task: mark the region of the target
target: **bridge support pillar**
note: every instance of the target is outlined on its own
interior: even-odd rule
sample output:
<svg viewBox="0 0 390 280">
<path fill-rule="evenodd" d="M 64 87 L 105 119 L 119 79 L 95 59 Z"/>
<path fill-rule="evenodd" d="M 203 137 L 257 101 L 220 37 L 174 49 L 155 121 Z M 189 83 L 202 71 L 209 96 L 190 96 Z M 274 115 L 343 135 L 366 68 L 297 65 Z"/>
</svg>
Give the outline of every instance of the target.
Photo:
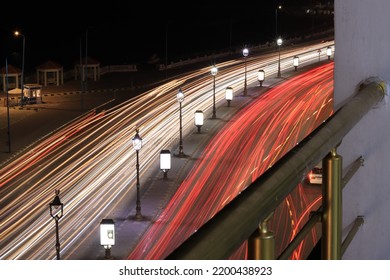
<svg viewBox="0 0 390 280">
<path fill-rule="evenodd" d="M 323 209 L 322 226 L 322 252 L 321 250 L 322 259 L 329 260 L 341 260 L 341 246 L 342 240 L 341 236 L 342 230 L 342 157 L 337 154 L 336 148 L 333 148 L 327 156 L 323 160 L 323 173 L 322 196 Z"/>
<path fill-rule="evenodd" d="M 248 240 L 248 260 L 275 260 L 275 236 L 274 232 L 270 231 L 268 227 L 268 220 L 272 217 L 273 213 L 271 213 L 259 226 L 250 237 Z"/>
</svg>

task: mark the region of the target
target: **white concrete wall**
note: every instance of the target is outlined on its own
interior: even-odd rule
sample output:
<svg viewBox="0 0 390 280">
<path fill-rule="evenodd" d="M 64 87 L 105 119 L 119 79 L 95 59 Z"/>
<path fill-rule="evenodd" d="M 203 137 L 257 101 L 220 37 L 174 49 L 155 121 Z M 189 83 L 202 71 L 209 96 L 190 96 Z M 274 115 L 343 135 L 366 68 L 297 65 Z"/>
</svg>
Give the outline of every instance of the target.
<svg viewBox="0 0 390 280">
<path fill-rule="evenodd" d="M 343 194 L 343 238 L 348 231 L 356 216 L 361 215 L 365 216 L 365 222 L 355 237 L 342 259 L 390 259 L 390 103 L 370 111 L 363 119 L 344 139 L 338 151 L 343 158 L 344 168 L 361 155 L 365 158 L 365 163 L 345 188 Z M 359 83 L 370 76 L 378 76 L 390 82 L 390 0 L 335 0 L 335 104 L 336 108 L 342 105 L 344 101 L 354 94 Z"/>
</svg>

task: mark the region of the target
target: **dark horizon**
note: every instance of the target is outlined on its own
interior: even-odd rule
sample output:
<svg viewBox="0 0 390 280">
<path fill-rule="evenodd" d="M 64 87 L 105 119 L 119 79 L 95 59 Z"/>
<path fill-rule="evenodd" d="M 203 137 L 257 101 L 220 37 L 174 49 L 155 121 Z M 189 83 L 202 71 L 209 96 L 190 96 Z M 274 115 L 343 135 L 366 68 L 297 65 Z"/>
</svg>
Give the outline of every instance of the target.
<svg viewBox="0 0 390 280">
<path fill-rule="evenodd" d="M 237 6 L 226 4 L 222 7 L 210 4 L 190 7 L 175 7 L 171 4 L 135 5 L 126 1 L 112 1 L 110 6 L 75 2 L 73 6 L 69 2 L 58 12 L 33 12 L 36 5 L 32 2 L 22 4 L 28 7 L 21 13 L 12 13 L 3 17 L 1 26 L 1 49 L 2 67 L 7 54 L 10 65 L 21 66 L 22 39 L 14 36 L 13 31 L 20 30 L 25 37 L 25 72 L 34 71 L 36 66 L 48 60 L 52 60 L 63 65 L 65 69 L 71 68 L 80 57 L 80 49 L 84 58 L 87 44 L 88 55 L 100 61 L 102 65 L 115 64 L 145 64 L 152 55 L 160 59 L 159 63 L 165 64 L 166 54 L 169 61 L 199 53 L 201 54 L 264 43 L 276 39 L 276 16 L 274 2 L 282 3 L 283 8 L 278 15 L 278 33 L 284 37 L 291 37 L 297 34 L 307 34 L 332 25 L 334 16 L 310 16 L 303 13 L 313 0 L 284 0 L 246 6 Z M 322 1 L 326 3 L 334 1 Z"/>
</svg>

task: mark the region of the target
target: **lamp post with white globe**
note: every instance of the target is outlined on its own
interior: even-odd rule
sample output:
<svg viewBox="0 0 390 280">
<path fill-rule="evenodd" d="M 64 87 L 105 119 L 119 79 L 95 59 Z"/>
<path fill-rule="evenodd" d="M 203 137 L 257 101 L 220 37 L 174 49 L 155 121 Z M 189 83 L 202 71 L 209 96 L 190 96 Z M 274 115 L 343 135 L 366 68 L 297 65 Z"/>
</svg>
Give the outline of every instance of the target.
<svg viewBox="0 0 390 280">
<path fill-rule="evenodd" d="M 132 140 L 133 147 L 136 152 L 136 186 L 137 190 L 136 205 L 136 209 L 135 220 L 142 220 L 143 218 L 142 214 L 141 213 L 140 191 L 139 169 L 139 151 L 142 147 L 142 139 L 139 134 L 139 130 L 137 128 L 136 130 L 136 134 Z"/>
<path fill-rule="evenodd" d="M 278 51 L 279 55 L 278 62 L 278 70 L 277 77 L 279 78 L 281 77 L 281 73 L 280 58 L 280 48 L 283 43 L 283 40 L 280 38 L 277 39 Z"/>
<path fill-rule="evenodd" d="M 245 74 L 244 85 L 244 90 L 243 95 L 247 95 L 247 56 L 249 55 L 249 51 L 248 48 L 244 48 L 243 51 L 243 55 L 245 59 L 245 72 L 244 70 Z"/>
</svg>

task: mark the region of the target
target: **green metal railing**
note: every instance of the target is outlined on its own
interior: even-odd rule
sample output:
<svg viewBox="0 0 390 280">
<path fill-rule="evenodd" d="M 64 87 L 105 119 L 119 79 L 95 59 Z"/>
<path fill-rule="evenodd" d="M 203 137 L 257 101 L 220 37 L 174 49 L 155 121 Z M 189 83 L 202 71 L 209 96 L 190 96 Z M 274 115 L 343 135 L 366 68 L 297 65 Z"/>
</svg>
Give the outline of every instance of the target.
<svg viewBox="0 0 390 280">
<path fill-rule="evenodd" d="M 227 259 L 247 240 L 254 236 L 256 241 L 247 243 L 258 247 L 250 250 L 254 258 L 273 258 L 272 249 L 267 249 L 272 243 L 272 237 L 267 230 L 267 220 L 283 200 L 301 181 L 304 175 L 308 173 L 319 161 L 323 160 L 323 203 L 319 212 L 308 223 L 298 235 L 301 239 L 316 222 L 322 221 L 322 259 L 339 259 L 363 221 L 362 217 L 358 218 L 355 225 L 342 246 L 341 235 L 341 216 L 342 211 L 341 198 L 342 188 L 358 168 L 357 164 L 342 179 L 342 159 L 336 149 L 344 137 L 364 116 L 369 111 L 383 99 L 387 93 L 387 85 L 383 80 L 366 82 L 351 100 L 334 113 L 331 117 L 282 158 L 271 168 L 261 176 L 174 251 L 166 259 L 188 259 L 197 260 L 208 259 L 212 260 Z M 293 240 L 290 249 L 299 244 L 298 240 Z M 288 253 L 284 252 L 282 258 L 289 258 Z M 262 240 L 261 236 L 268 236 Z"/>
</svg>

